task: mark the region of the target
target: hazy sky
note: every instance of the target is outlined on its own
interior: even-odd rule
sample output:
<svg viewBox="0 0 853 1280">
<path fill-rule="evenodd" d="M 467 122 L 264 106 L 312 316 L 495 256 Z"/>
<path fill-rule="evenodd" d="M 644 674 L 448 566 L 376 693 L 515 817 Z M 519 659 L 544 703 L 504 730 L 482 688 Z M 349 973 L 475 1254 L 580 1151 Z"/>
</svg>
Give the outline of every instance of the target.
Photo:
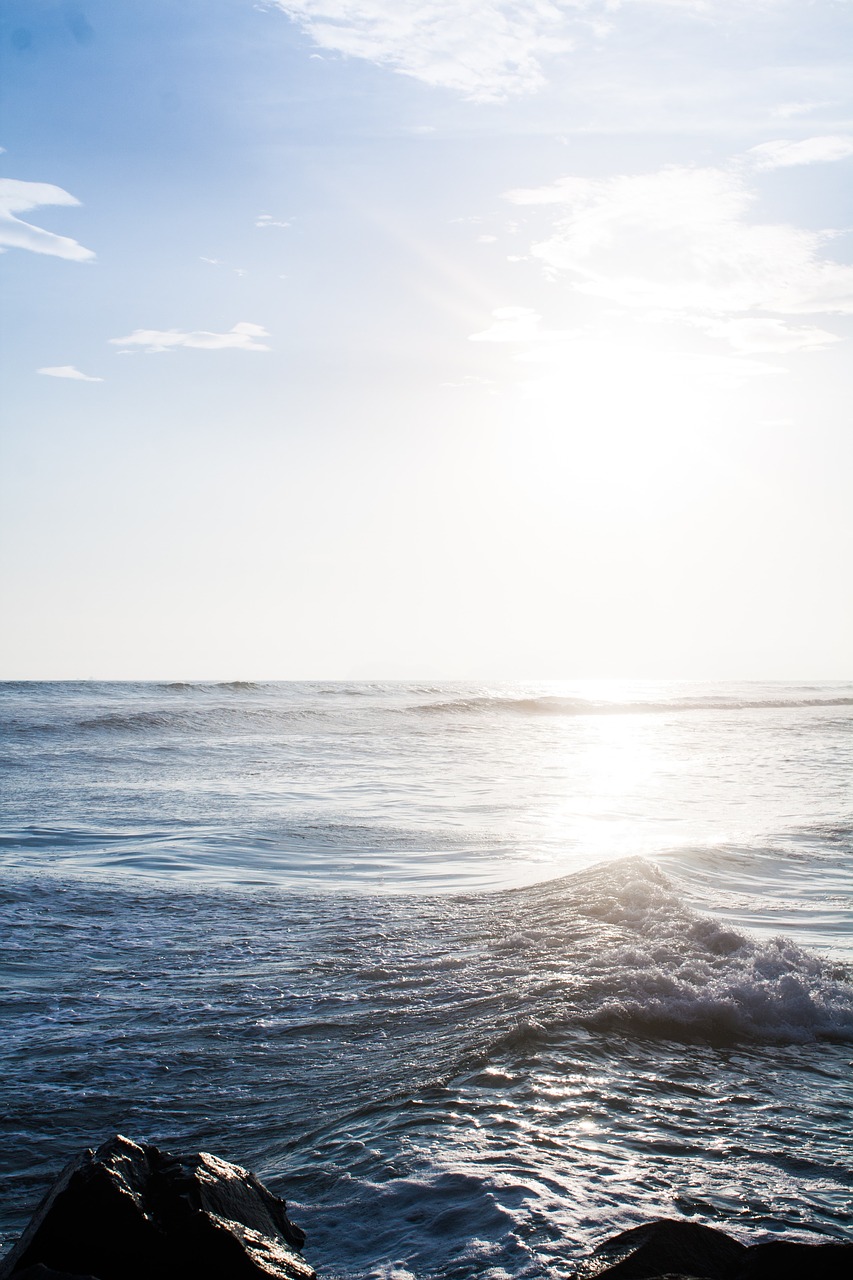
<svg viewBox="0 0 853 1280">
<path fill-rule="evenodd" d="M 853 677 L 853 233 L 852 0 L 279 0 L 5 0 L 0 13 L 3 76 L 0 235 L 3 253 L 2 676 L 6 678 L 600 677 Z"/>
</svg>

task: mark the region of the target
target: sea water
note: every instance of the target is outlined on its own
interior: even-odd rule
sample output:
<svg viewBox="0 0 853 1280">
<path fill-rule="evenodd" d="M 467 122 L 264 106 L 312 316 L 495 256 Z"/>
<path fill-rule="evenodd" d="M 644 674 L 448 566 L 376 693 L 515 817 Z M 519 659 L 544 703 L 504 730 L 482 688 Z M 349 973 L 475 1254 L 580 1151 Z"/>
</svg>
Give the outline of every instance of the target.
<svg viewBox="0 0 853 1280">
<path fill-rule="evenodd" d="M 853 1219 L 853 936 L 853 685 L 847 684 L 232 684 L 8 684 L 0 687 L 5 805 L 0 840 L 4 984 L 0 1073 L 3 1243 L 12 1241 L 65 1158 L 117 1131 L 176 1150 L 206 1149 L 250 1167 L 275 1189 L 307 1232 L 306 1257 L 327 1280 L 567 1276 L 588 1248 L 613 1231 L 663 1214 L 711 1224 L 746 1239 L 845 1237 Z"/>
</svg>

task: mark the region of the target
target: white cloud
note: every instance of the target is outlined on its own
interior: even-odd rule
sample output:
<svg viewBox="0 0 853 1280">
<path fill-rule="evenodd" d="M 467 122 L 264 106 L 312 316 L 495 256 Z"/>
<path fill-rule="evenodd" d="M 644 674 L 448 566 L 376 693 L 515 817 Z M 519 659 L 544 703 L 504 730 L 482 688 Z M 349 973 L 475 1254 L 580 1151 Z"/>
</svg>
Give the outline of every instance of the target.
<svg viewBox="0 0 853 1280">
<path fill-rule="evenodd" d="M 771 115 L 781 119 L 788 119 L 806 114 L 832 106 L 832 102 L 806 100 L 804 101 L 793 101 L 780 104 L 773 109 Z"/>
<path fill-rule="evenodd" d="M 792 326 L 779 319 L 752 317 L 747 318 L 707 321 L 699 325 L 709 336 L 724 340 L 738 352 L 753 354 L 787 354 L 797 351 L 818 350 L 841 340 L 838 335 L 815 326 Z"/>
<path fill-rule="evenodd" d="M 270 347 L 257 339 L 270 336 L 263 327 L 249 322 L 240 322 L 227 333 L 216 333 L 205 331 L 184 332 L 177 330 L 162 331 L 138 329 L 126 337 L 109 339 L 109 343 L 126 348 L 139 347 L 149 353 L 159 353 L 181 347 L 209 350 L 231 349 L 249 351 L 269 351 Z"/>
<path fill-rule="evenodd" d="M 831 233 L 809 231 L 786 224 L 764 224 L 748 219 L 754 196 L 735 169 L 671 167 L 650 174 L 594 179 L 567 177 L 545 188 L 510 191 L 507 197 L 517 205 L 553 206 L 555 215 L 550 236 L 534 244 L 531 251 L 553 275 L 566 272 L 577 291 L 651 318 L 724 319 L 755 312 L 766 317 L 831 313 L 853 315 L 853 267 L 827 259 L 822 253 Z"/>
<path fill-rule="evenodd" d="M 100 377 L 86 375 L 71 365 L 66 366 L 44 367 L 37 369 L 38 374 L 54 377 L 89 382 L 101 382 L 105 380 Z"/>
<path fill-rule="evenodd" d="M 432 85 L 454 89 L 475 100 L 488 100 L 537 89 L 543 82 L 540 57 L 571 48 L 566 29 L 567 11 L 573 15 L 587 3 L 551 3 L 547 0 L 496 0 L 485 5 L 481 0 L 275 0 L 276 4 L 308 34 L 319 47 L 378 63 Z"/>
<path fill-rule="evenodd" d="M 550 330 L 541 328 L 542 317 L 532 308 L 517 306 L 505 306 L 492 311 L 492 323 L 488 329 L 469 335 L 469 341 L 497 343 L 523 343 L 562 342 L 577 336 L 577 330 Z"/>
<path fill-rule="evenodd" d="M 767 170 L 794 166 L 837 161 L 853 155 L 853 136 L 831 136 L 814 137 L 797 141 L 781 140 L 769 141 L 752 148 L 746 153 L 758 169 Z"/>
<path fill-rule="evenodd" d="M 268 227 L 287 228 L 291 226 L 290 221 L 276 220 L 270 214 L 259 214 L 255 222 L 255 227 Z"/>
<path fill-rule="evenodd" d="M 228 267 L 241 278 L 247 276 L 248 272 L 246 269 L 234 267 L 222 260 L 203 255 L 199 255 L 199 260 L 209 265 L 220 267 L 218 266 Z"/>
<path fill-rule="evenodd" d="M 483 331 L 469 335 L 469 340 L 474 341 L 499 342 L 521 342 L 537 340 L 540 335 L 541 316 L 534 309 L 518 306 L 508 306 L 492 310 L 493 322 L 489 328 Z"/>
<path fill-rule="evenodd" d="M 614 27 L 619 9 L 631 4 L 674 9 L 712 19 L 724 9 L 733 14 L 748 7 L 765 8 L 775 0 L 640 0 L 428 0 L 267 0 L 269 7 L 277 7 L 302 28 L 318 47 L 374 62 L 432 85 L 454 90 L 475 101 L 499 100 L 513 94 L 535 91 L 545 83 L 544 65 L 551 56 L 572 50 L 580 37 L 602 38 Z"/>
<path fill-rule="evenodd" d="M 79 201 L 60 187 L 50 184 L 0 178 L 0 246 L 20 248 L 34 252 L 76 261 L 92 260 L 96 254 L 71 238 L 58 235 L 35 226 L 14 216 L 44 206 L 58 205 L 79 206 Z"/>
</svg>

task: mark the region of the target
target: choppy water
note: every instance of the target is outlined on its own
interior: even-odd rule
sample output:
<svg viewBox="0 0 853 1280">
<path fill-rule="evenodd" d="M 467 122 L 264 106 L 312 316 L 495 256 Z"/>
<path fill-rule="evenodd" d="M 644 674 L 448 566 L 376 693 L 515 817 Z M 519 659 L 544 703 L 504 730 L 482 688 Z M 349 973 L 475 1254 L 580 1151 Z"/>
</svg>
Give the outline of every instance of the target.
<svg viewBox="0 0 853 1280">
<path fill-rule="evenodd" d="M 634 686 L 0 685 L 5 806 L 0 840 L 5 1032 L 0 1049 L 0 1110 L 4 1116 L 2 1230 L 11 1240 L 64 1156 L 117 1130 L 176 1149 L 206 1148 L 250 1166 L 285 1196 L 308 1233 L 307 1258 L 327 1277 L 534 1277 L 570 1274 L 576 1258 L 610 1231 L 657 1214 L 684 1215 L 756 1237 L 779 1231 L 840 1237 L 853 1221 L 853 938 L 853 685 Z"/>
</svg>

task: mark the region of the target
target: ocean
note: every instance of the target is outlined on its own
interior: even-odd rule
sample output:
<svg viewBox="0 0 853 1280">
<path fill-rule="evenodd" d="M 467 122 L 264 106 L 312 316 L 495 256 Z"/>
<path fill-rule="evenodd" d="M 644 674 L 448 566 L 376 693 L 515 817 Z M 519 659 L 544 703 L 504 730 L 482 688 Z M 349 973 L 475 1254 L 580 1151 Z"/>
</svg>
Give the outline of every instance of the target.
<svg viewBox="0 0 853 1280">
<path fill-rule="evenodd" d="M 806 1240 L 847 1238 L 853 1219 L 853 684 L 583 682 L 558 684 L 82 683 L 0 685 L 0 745 L 5 800 L 0 834 L 3 979 L 0 1054 L 0 1232 L 7 1247 L 66 1158 L 116 1131 L 178 1151 L 205 1149 L 249 1167 L 281 1195 L 308 1236 L 304 1254 L 325 1280 L 457 1280 L 571 1276 L 579 1257 L 609 1234 L 655 1216 L 688 1217 L 754 1242 L 780 1233 Z"/>
</svg>

